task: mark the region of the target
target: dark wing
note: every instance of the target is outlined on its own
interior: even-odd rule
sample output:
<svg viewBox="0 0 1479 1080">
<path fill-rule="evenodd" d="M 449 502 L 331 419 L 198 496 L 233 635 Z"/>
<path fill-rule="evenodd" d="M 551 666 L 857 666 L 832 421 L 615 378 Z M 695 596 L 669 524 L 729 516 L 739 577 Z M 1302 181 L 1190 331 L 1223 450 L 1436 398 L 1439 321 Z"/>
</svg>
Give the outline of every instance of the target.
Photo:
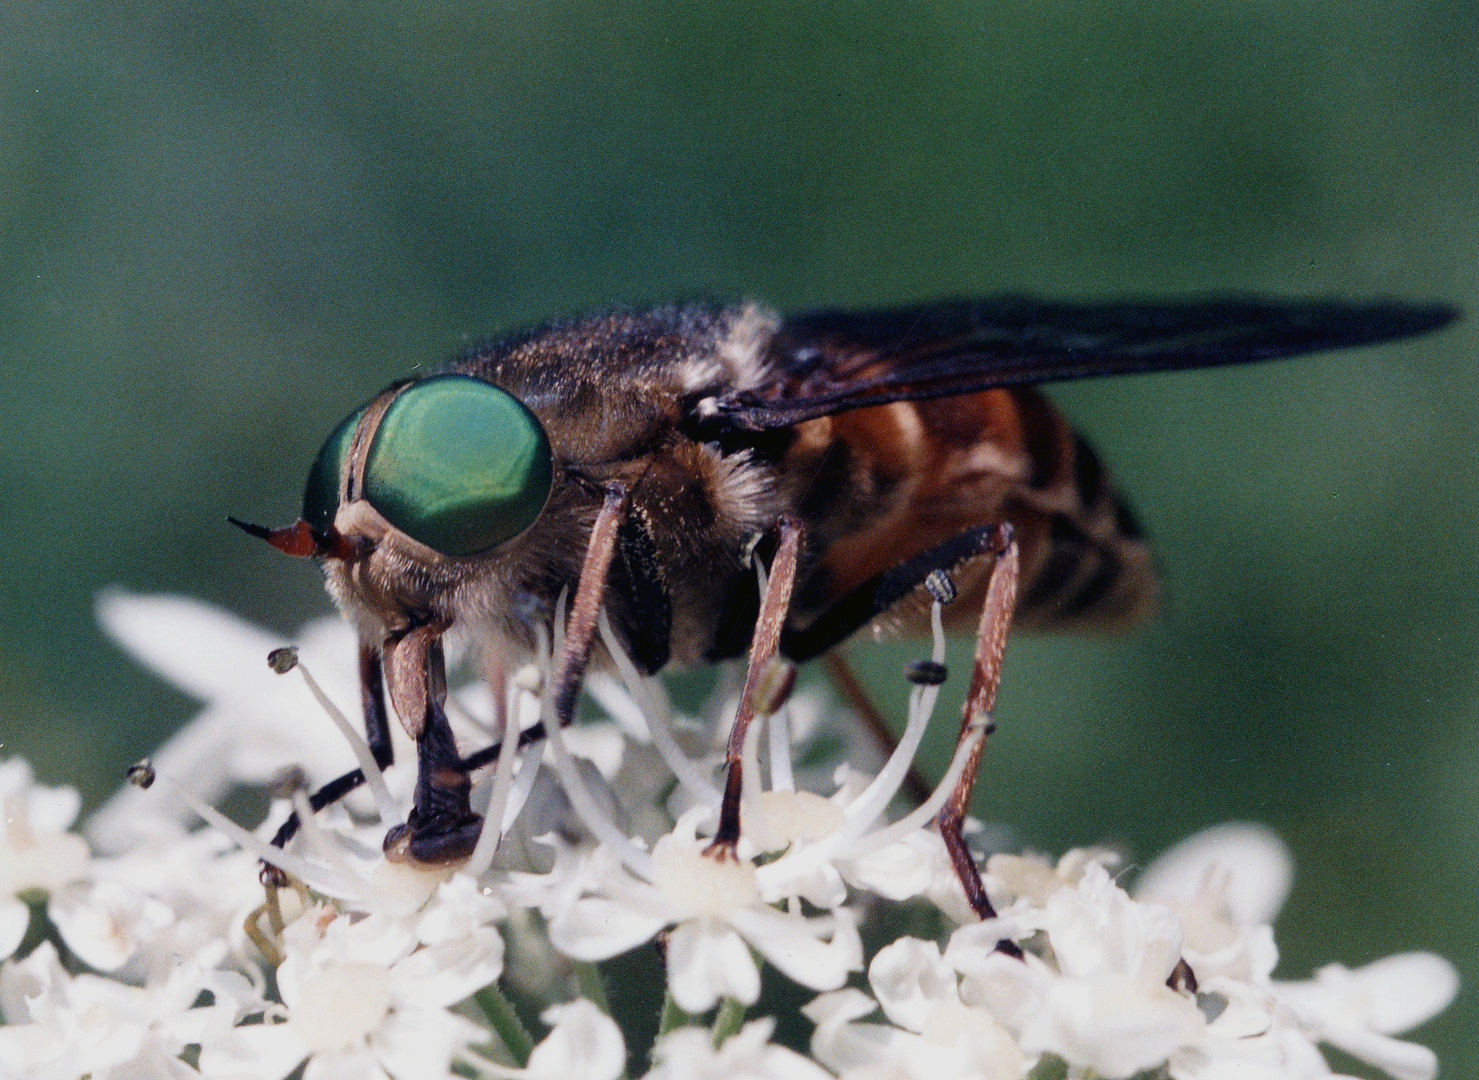
<svg viewBox="0 0 1479 1080">
<path fill-rule="evenodd" d="M 1351 303 L 1335 300 L 1212 299 L 1172 302 L 1063 303 L 1016 297 L 997 297 L 857 312 L 821 310 L 784 319 L 766 357 L 776 377 L 764 387 L 713 402 L 703 422 L 734 430 L 769 430 L 858 407 L 955 395 L 998 387 L 1116 374 L 1218 366 L 1384 342 L 1432 331 L 1453 322 L 1460 313 L 1449 305 L 1394 302 Z"/>
</svg>

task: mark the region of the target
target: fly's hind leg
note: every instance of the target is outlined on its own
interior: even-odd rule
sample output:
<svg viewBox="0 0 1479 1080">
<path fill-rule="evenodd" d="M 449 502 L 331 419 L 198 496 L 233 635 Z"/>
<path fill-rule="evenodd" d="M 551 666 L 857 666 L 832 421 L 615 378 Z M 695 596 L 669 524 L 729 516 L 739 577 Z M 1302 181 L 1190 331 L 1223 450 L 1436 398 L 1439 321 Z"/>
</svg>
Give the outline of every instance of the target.
<svg viewBox="0 0 1479 1080">
<path fill-rule="evenodd" d="M 1008 629 L 1014 612 L 1020 569 L 1019 550 L 1010 524 L 1003 524 L 993 529 L 996 559 L 990 573 L 984 605 L 978 628 L 970 689 L 963 707 L 956 751 L 972 739 L 964 769 L 949 797 L 936 816 L 936 824 L 972 910 L 984 921 L 997 915 L 987 895 L 977 865 L 963 837 L 963 828 L 987 736 L 994 730 L 993 717 Z M 1195 974 L 1184 959 L 1180 959 L 1168 978 L 1167 985 L 1178 992 L 1196 993 L 1197 985 Z M 998 940 L 995 950 L 1022 959 L 1022 949 L 1009 939 Z"/>
<path fill-rule="evenodd" d="M 993 558 L 977 638 L 970 690 L 964 705 L 956 749 L 974 739 L 963 773 L 935 820 L 971 908 L 983 919 L 995 917 L 973 857 L 963 838 L 963 824 L 978 770 L 985 739 L 990 729 L 1007 633 L 1015 606 L 1020 567 L 1018 548 L 1010 523 L 976 526 L 872 578 L 836 601 L 807 626 L 785 632 L 780 643 L 785 654 L 800 661 L 829 650 L 928 582 L 933 574 L 950 571 L 985 555 Z M 1003 951 L 1018 953 L 1015 944 L 1002 942 Z"/>
<path fill-rule="evenodd" d="M 977 635 L 970 688 L 963 706 L 957 748 L 971 742 L 964 770 L 935 820 L 970 906 L 983 921 L 997 915 L 986 894 L 977 865 L 963 837 L 963 827 L 986 739 L 993 729 L 993 716 L 1007 634 L 1015 604 L 1020 567 L 1019 556 L 1011 525 L 995 526 L 992 536 L 996 558 L 990 574 Z M 1020 955 L 1016 945 L 1003 941 L 997 948 Z"/>
</svg>

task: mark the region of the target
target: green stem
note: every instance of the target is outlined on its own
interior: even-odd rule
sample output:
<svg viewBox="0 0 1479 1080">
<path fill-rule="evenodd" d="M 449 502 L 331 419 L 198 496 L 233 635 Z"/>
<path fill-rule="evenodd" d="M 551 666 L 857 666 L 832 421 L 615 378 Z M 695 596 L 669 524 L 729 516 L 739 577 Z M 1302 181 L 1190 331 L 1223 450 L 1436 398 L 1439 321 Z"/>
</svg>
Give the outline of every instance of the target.
<svg viewBox="0 0 1479 1080">
<path fill-rule="evenodd" d="M 596 963 L 581 961 L 573 961 L 571 966 L 577 987 L 581 995 L 602 1010 L 608 1016 L 612 1016 L 604 977 Z M 617 1080 L 629 1080 L 629 1071 L 624 1068 Z"/>
<path fill-rule="evenodd" d="M 738 1000 L 726 997 L 721 1002 L 714 1022 L 712 1038 L 714 1048 L 719 1048 L 742 1027 L 746 1015 L 747 1007 Z"/>
<path fill-rule="evenodd" d="M 604 978 L 596 963 L 582 961 L 574 961 L 571 966 L 579 992 L 585 998 L 589 1000 L 609 1016 L 611 1011 Z"/>
<path fill-rule="evenodd" d="M 476 992 L 473 997 L 519 1068 L 527 1067 L 534 1045 L 533 1038 L 516 1013 L 511 1003 L 496 984 L 491 984 Z"/>
<path fill-rule="evenodd" d="M 659 1040 L 665 1035 L 678 1028 L 695 1024 L 696 1018 L 679 1007 L 668 990 L 665 994 L 659 1024 L 657 1036 Z"/>
</svg>

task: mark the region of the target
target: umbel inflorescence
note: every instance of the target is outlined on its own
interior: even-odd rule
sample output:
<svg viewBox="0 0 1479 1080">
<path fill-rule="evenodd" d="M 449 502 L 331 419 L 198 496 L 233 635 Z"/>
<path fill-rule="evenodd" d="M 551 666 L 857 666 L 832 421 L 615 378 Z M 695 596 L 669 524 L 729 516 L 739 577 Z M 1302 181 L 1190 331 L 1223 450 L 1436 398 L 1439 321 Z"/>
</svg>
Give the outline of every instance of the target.
<svg viewBox="0 0 1479 1080">
<path fill-rule="evenodd" d="M 110 594 L 99 604 L 104 627 L 141 660 L 204 702 L 201 714 L 153 757 L 160 784 L 123 790 L 77 833 L 75 792 L 36 784 L 23 760 L 0 764 L 5 823 L 0 849 L 0 1077 L 547 1077 L 964 1078 L 1169 1076 L 1181 1080 L 1329 1077 L 1322 1042 L 1403 1080 L 1435 1076 L 1432 1052 L 1394 1037 L 1444 1009 L 1458 988 L 1452 965 L 1431 954 L 1400 954 L 1354 970 L 1331 964 L 1304 982 L 1276 980 L 1272 922 L 1292 880 L 1288 852 L 1266 829 L 1243 824 L 1205 831 L 1160 858 L 1125 891 L 1111 852 L 1081 848 L 1056 860 L 994 853 L 983 876 L 998 918 L 976 919 L 930 820 L 954 777 L 921 809 L 900 811 L 897 797 L 938 689 L 917 684 L 899 751 L 873 766 L 846 718 L 804 692 L 756 728 L 748 744 L 741 841 L 732 855 L 709 849 L 719 807 L 725 719 L 735 706 L 722 690 L 697 719 L 675 714 L 661 685 L 628 669 L 589 682 L 592 719 L 500 757 L 478 779 L 477 805 L 489 824 L 471 859 L 436 873 L 384 860 L 380 839 L 409 807 L 412 771 L 398 765 L 346 804 L 308 815 L 303 784 L 277 785 L 267 819 L 248 832 L 211 808 L 237 789 L 272 785 L 292 766 L 314 784 L 344 771 L 353 753 L 322 703 L 354 701 L 352 634 L 337 621 L 312 624 L 297 649 L 325 685 L 269 671 L 261 659 L 281 641 L 192 601 Z M 479 680 L 452 694 L 466 737 L 486 741 L 541 720 L 547 660 L 517 672 L 496 704 Z M 618 981 L 637 968 L 604 963 L 644 949 L 660 954 L 666 1000 L 656 1038 L 607 1004 L 631 995 Z M 805 989 L 804 1026 L 778 1014 L 770 988 L 787 982 Z M 266 840 L 296 804 L 306 826 L 287 852 L 274 855 Z M 255 860 L 269 855 L 292 883 L 264 894 Z M 880 928 L 908 924 L 916 932 L 889 940 Z"/>
</svg>

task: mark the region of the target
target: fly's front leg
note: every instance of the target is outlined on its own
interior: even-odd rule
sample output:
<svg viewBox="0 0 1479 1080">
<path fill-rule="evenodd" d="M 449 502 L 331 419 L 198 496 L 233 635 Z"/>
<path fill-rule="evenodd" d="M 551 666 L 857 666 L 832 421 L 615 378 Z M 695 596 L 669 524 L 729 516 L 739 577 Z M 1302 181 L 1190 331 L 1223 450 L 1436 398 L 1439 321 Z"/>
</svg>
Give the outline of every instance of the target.
<svg viewBox="0 0 1479 1080">
<path fill-rule="evenodd" d="M 608 483 L 581 569 L 558 666 L 548 691 L 553 695 L 552 710 L 561 728 L 572 722 L 576 700 L 593 647 L 596 625 L 616 542 L 618 528 L 627 506 L 627 487 L 619 481 Z M 434 655 L 440 672 L 441 700 L 435 703 L 440 722 L 426 724 L 418 738 L 418 771 L 417 805 L 403 830 L 431 829 L 431 812 L 421 813 L 423 789 L 430 800 L 443 801 L 447 788 L 437 783 L 438 776 L 450 781 L 466 780 L 474 770 L 494 762 L 501 752 L 502 740 L 462 758 L 458 757 L 440 702 L 445 700 L 445 678 L 438 632 Z M 517 745 L 520 749 L 546 737 L 545 723 L 540 721 L 518 733 Z M 412 667 L 407 695 L 413 709 L 419 692 Z M 414 839 L 410 851 L 421 861 L 452 861 L 460 855 L 428 860 L 417 854 Z M 397 675 L 392 669 L 392 693 L 399 713 L 401 709 L 395 690 Z M 393 832 L 386 844 L 401 843 L 404 832 Z M 451 805 L 453 830 L 461 806 Z M 477 828 L 471 831 L 471 844 L 476 844 Z M 421 846 L 435 839 L 428 834 Z"/>
<path fill-rule="evenodd" d="M 774 669 L 772 663 L 777 657 L 796 577 L 802 528 L 796 517 L 786 514 L 776 521 L 779 540 L 766 582 L 752 643 L 747 673 L 726 750 L 726 781 L 717 831 L 705 853 L 732 856 L 740 835 L 742 779 L 742 753 L 749 726 L 753 719 L 763 683 Z M 771 692 L 768 697 L 784 697 L 783 693 Z"/>
<path fill-rule="evenodd" d="M 388 831 L 384 844 L 385 856 L 392 861 L 442 865 L 470 856 L 482 828 L 482 819 L 470 807 L 471 778 L 458 750 L 445 709 L 447 691 L 442 637 L 447 625 L 429 621 L 387 638 L 383 649 L 385 672 L 397 713 L 417 744 L 418 771 L 414 802 L 406 823 Z"/>
<path fill-rule="evenodd" d="M 602 508 L 598 513 L 582 565 L 567 625 L 563 646 L 550 692 L 554 695 L 553 712 L 561 728 L 572 723 L 576 701 L 592 651 L 601 603 L 606 591 L 608 576 L 616 549 L 621 523 L 627 512 L 628 490 L 623 481 L 613 480 L 605 485 Z"/>
<path fill-rule="evenodd" d="M 359 666 L 362 708 L 368 745 L 374 760 L 382 772 L 393 763 L 394 753 L 385 694 L 383 670 L 380 650 L 362 641 L 359 651 Z"/>
</svg>

